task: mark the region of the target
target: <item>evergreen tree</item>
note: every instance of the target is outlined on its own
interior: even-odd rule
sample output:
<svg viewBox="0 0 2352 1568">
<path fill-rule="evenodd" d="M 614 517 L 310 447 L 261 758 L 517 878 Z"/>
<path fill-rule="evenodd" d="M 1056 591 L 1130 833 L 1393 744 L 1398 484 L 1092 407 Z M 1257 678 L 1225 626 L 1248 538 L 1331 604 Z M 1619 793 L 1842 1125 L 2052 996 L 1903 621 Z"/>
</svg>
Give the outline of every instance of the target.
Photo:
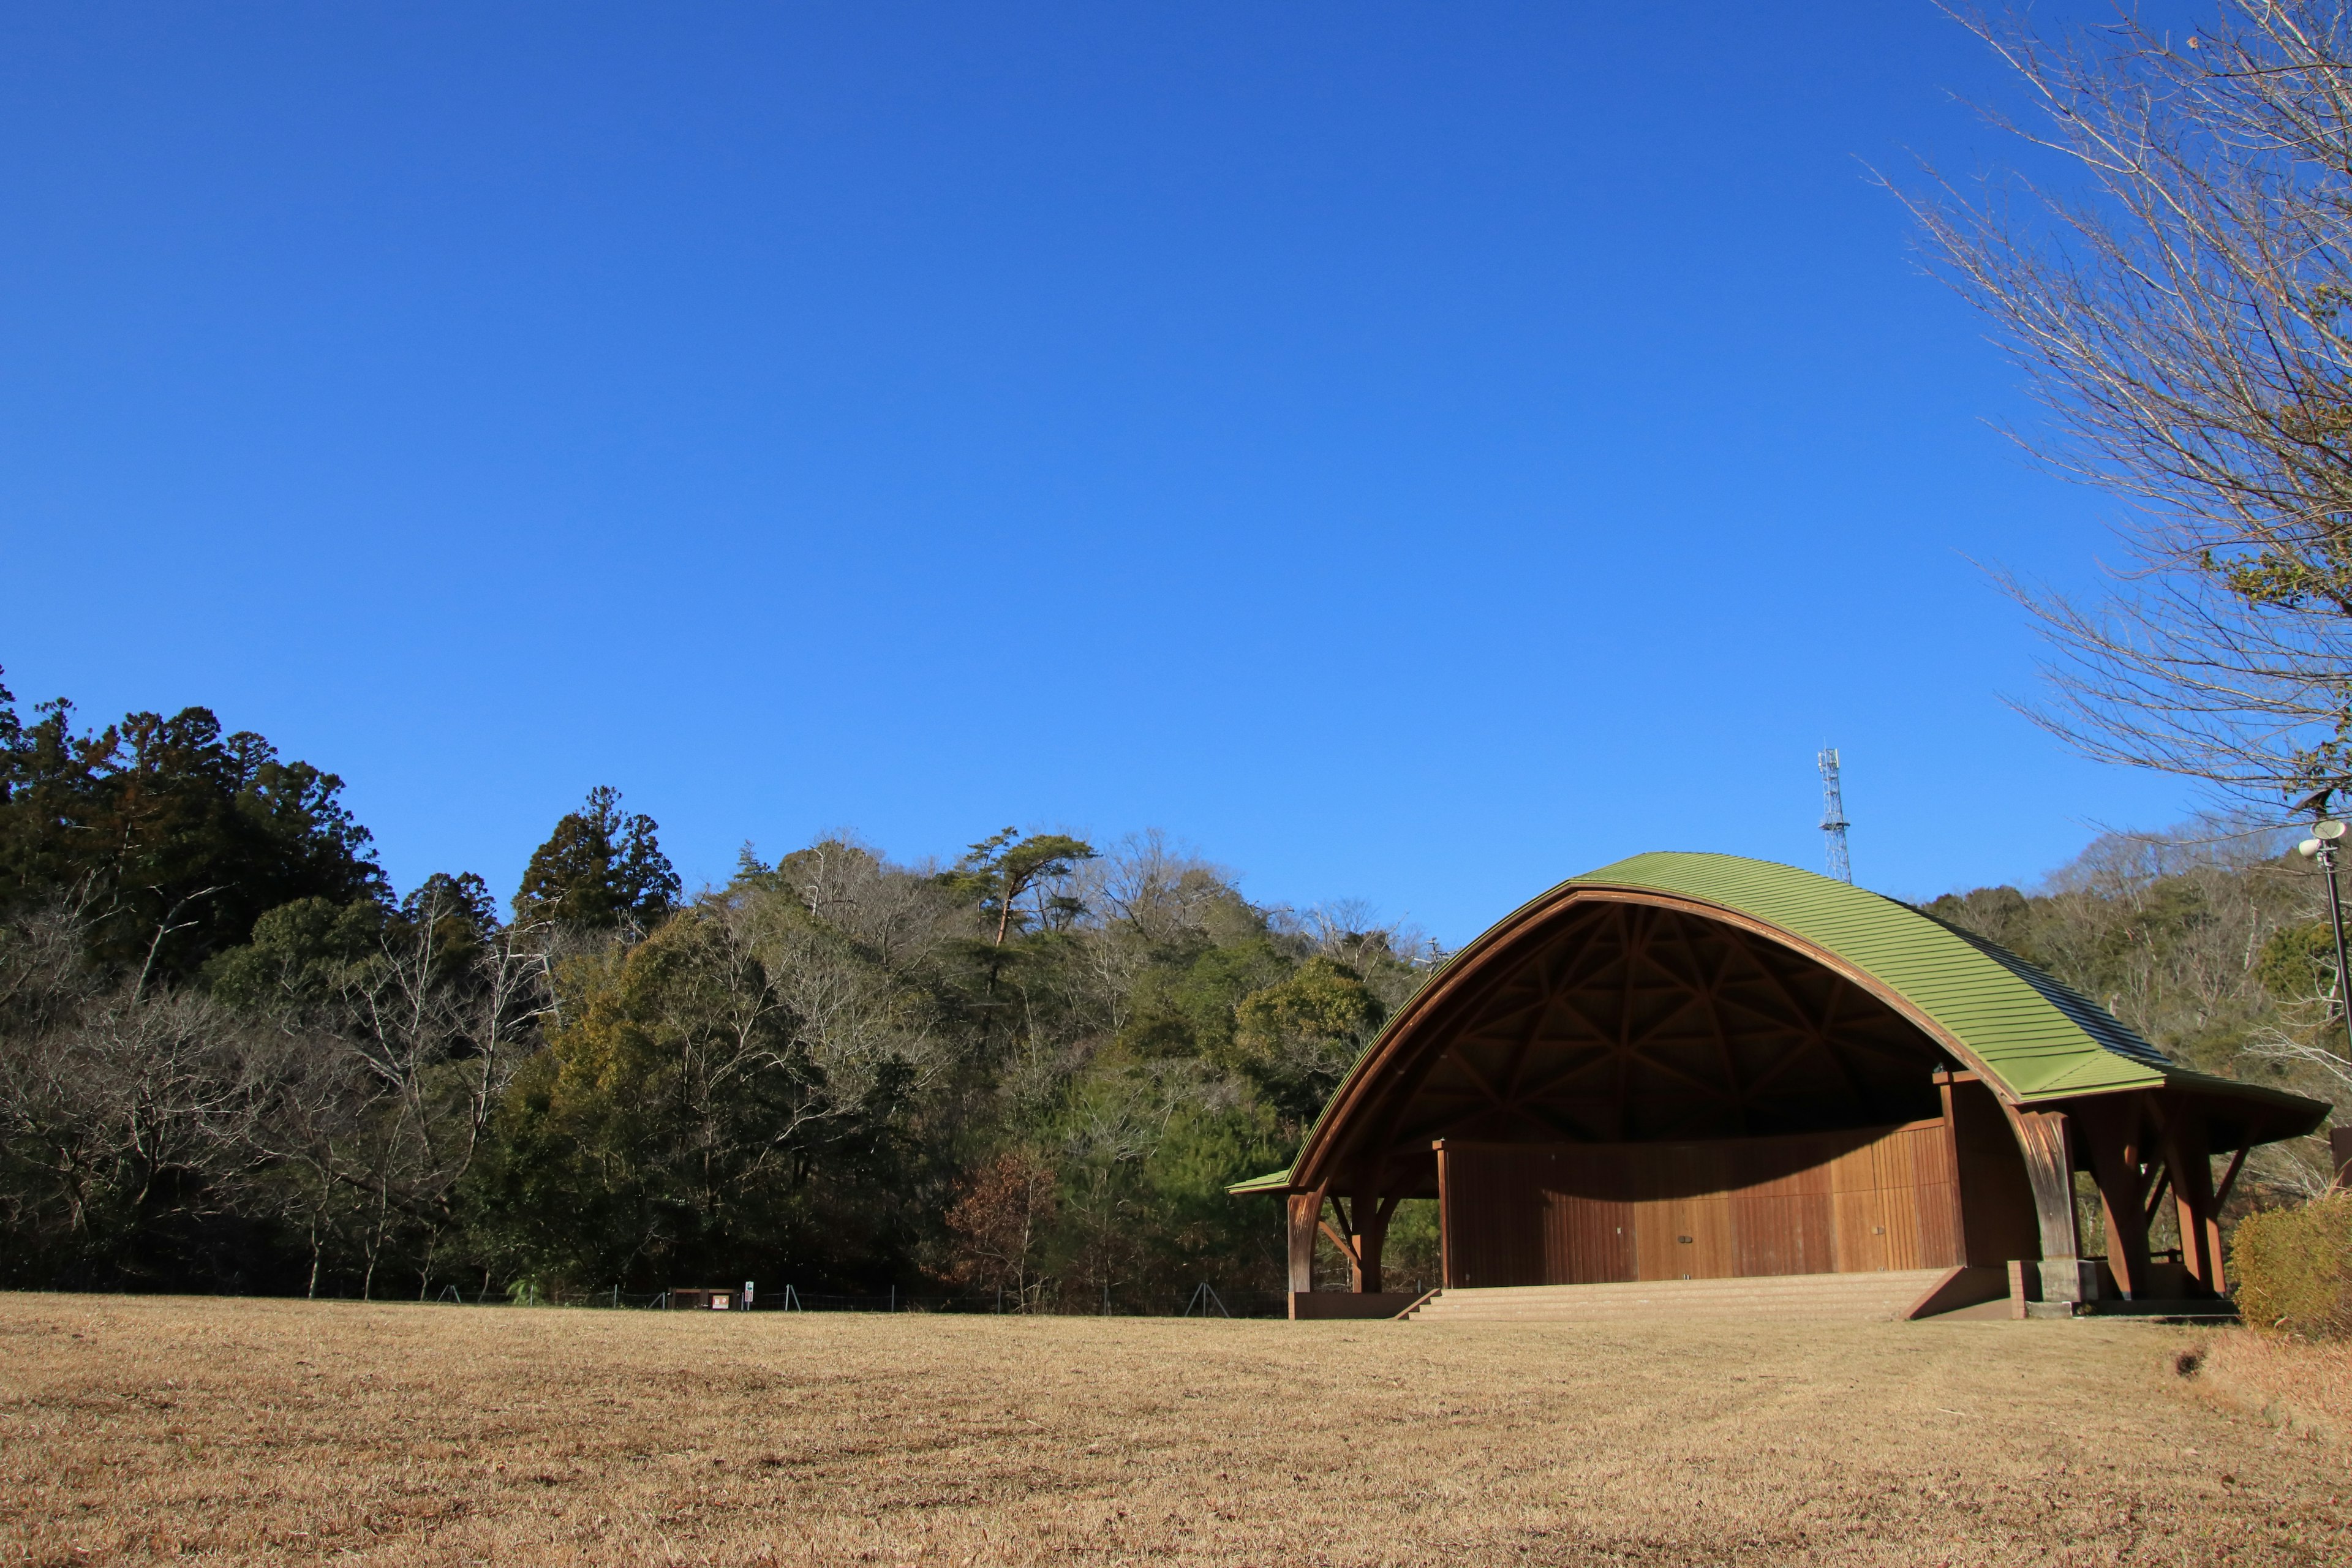
<svg viewBox="0 0 2352 1568">
<path fill-rule="evenodd" d="M 30 724 L 19 720 L 12 695 L 0 686 L 0 913 L 64 900 L 84 915 L 90 955 L 104 970 L 135 976 L 142 986 L 190 974 L 211 955 L 245 942 L 260 914 L 298 900 L 322 899 L 336 906 L 384 902 L 388 892 L 367 832 L 341 803 L 341 780 L 306 763 L 282 761 L 263 736 L 247 731 L 226 734 L 211 710 L 191 707 L 171 717 L 137 711 L 96 732 L 76 733 L 71 704 L 62 699 L 39 705 Z"/>
<path fill-rule="evenodd" d="M 619 791 L 606 785 L 592 789 L 582 809 L 562 816 L 549 838 L 532 854 L 514 901 L 518 922 L 551 921 L 595 928 L 627 928 L 648 932 L 677 905 L 681 880 L 657 844 L 656 821 L 645 815 L 623 815 Z"/>
</svg>

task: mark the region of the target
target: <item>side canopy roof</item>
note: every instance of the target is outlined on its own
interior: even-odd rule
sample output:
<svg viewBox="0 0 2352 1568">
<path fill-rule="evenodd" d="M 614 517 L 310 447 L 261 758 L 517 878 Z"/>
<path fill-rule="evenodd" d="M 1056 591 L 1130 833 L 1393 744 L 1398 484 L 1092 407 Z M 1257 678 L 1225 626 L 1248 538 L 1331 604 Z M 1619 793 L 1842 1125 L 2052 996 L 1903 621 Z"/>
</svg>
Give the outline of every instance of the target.
<svg viewBox="0 0 2352 1568">
<path fill-rule="evenodd" d="M 2021 1105 L 2142 1089 L 2175 1089 L 2228 1097 L 2244 1112 L 2242 1137 L 2258 1142 L 2308 1131 L 2327 1111 L 2318 1101 L 2183 1069 L 2105 1009 L 2013 953 L 1881 895 L 1783 865 L 1716 854 L 1661 852 L 1640 855 L 1567 880 L 1523 906 L 1450 958 L 1397 1013 L 1341 1081 L 1306 1140 L 1293 1170 L 1318 1183 L 1333 1175 L 1339 1142 L 1361 1142 L 1349 1121 L 1393 1120 L 1396 1099 L 1441 1036 L 1460 1026 L 1466 1001 L 1527 965 L 1537 943 L 1589 918 L 1596 903 L 1650 905 L 1710 929 L 1733 928 L 1740 942 L 1825 970 L 1914 1026 L 1956 1062 L 1979 1073 L 2005 1101 Z M 1289 1170 L 1235 1185 L 1235 1192 L 1280 1190 L 1294 1184 Z M 1391 1110 L 1381 1119 L 1369 1110 L 1385 1095 Z"/>
</svg>

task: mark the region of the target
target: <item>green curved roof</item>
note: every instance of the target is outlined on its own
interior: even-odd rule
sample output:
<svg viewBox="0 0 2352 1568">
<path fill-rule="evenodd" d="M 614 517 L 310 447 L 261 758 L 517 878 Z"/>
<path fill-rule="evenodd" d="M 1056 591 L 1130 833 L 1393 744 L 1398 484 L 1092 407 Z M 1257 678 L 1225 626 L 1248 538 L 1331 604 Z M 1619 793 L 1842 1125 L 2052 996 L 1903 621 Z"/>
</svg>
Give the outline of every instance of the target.
<svg viewBox="0 0 2352 1568">
<path fill-rule="evenodd" d="M 2160 1051 L 2097 1005 L 2013 953 L 1877 893 L 1787 866 L 1725 855 L 1664 852 L 1639 855 L 1570 879 L 1561 887 L 1612 886 L 1643 889 L 1699 900 L 1751 916 L 1823 949 L 1878 980 L 1937 1022 L 2018 1101 L 2159 1086 L 2179 1070 Z"/>
<path fill-rule="evenodd" d="M 1618 888 L 1689 899 L 1749 917 L 1840 959 L 1927 1018 L 1974 1059 L 2005 1098 L 2021 1104 L 2141 1089 L 2197 1088 L 2295 1106 L 2316 1121 L 2327 1107 L 2295 1095 L 2187 1070 L 2089 998 L 2014 953 L 1883 895 L 1786 865 L 1712 853 L 1652 851 L 1570 879 L 1530 900 L 1446 960 L 1429 979 L 1479 962 L 1529 918 L 1580 888 Z M 1415 1009 L 1409 1001 L 1361 1054 L 1307 1134 L 1301 1150 L 1311 1148 L 1347 1085 L 1395 1032 L 1412 1024 Z M 1250 1179 L 1227 1189 L 1238 1193 L 1283 1190 L 1288 1170 Z"/>
</svg>

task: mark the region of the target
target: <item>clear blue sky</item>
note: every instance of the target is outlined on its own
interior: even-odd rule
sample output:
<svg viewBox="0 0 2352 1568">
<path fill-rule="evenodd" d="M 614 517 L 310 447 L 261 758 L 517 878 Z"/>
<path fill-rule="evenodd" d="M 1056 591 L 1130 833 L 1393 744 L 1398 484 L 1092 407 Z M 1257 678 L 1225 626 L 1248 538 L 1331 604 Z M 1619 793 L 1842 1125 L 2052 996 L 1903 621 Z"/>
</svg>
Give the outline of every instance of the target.
<svg viewBox="0 0 2352 1568">
<path fill-rule="evenodd" d="M 197 702 L 341 774 L 397 882 L 471 868 L 509 891 L 531 847 L 595 783 L 652 815 L 688 881 L 724 877 L 747 838 L 770 854 L 847 826 L 898 856 L 945 855 L 1007 822 L 1111 837 L 1157 825 L 1239 870 L 1262 900 L 1360 896 L 1455 943 L 1549 882 L 1643 847 L 1706 847 L 1821 865 L 1816 746 L 1844 748 L 1857 879 L 1902 897 L 2037 875 L 2103 825 L 2161 825 L 2192 803 L 2183 785 L 2074 760 L 2001 703 L 2032 687 L 2034 636 L 1969 558 L 2082 584 L 2106 543 L 2106 503 L 2027 468 L 1986 423 L 2028 411 L 1975 319 L 1917 269 L 1900 210 L 1864 174 L 1922 151 L 1965 170 L 2004 152 L 1950 96 L 2001 90 L 1979 48 L 1924 0 L 1819 5 L 457 5 L 13 7 L 0 20 L 0 663 L 21 700 L 70 694 L 89 717 Z"/>
</svg>

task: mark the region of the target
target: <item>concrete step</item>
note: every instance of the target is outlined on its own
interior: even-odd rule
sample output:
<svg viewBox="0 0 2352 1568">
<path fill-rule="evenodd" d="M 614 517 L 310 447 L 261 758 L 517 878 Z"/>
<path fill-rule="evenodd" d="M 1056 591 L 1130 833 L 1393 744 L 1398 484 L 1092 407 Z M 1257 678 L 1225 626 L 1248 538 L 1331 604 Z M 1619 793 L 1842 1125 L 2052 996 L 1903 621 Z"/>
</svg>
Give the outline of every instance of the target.
<svg viewBox="0 0 2352 1568">
<path fill-rule="evenodd" d="M 1869 1273 L 1450 1289 L 1434 1296 L 1410 1314 L 1414 1321 L 1619 1321 L 1668 1318 L 1733 1318 L 1768 1320 L 1859 1321 L 1899 1319 L 1948 1273 L 1943 1268 Z"/>
</svg>

